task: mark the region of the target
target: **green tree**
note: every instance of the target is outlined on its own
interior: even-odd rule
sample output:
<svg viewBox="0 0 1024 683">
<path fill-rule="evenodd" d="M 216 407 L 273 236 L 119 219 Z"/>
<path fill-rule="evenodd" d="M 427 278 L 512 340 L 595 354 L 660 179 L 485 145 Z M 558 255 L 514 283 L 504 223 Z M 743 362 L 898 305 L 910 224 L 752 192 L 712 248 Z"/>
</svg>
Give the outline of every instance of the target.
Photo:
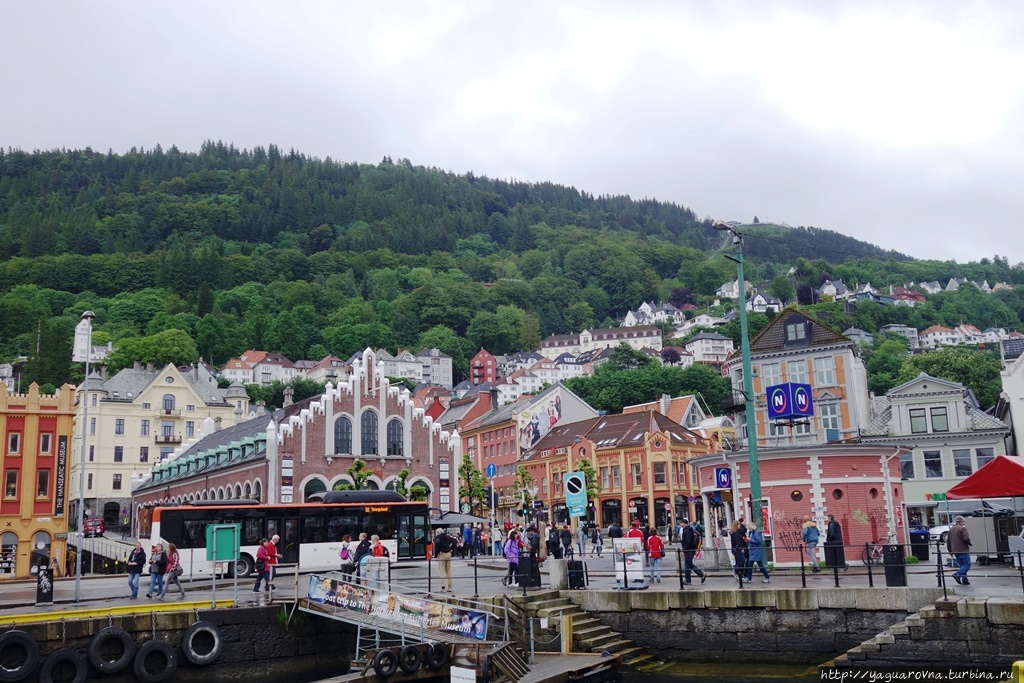
<svg viewBox="0 0 1024 683">
<path fill-rule="evenodd" d="M 780 274 L 773 278 L 768 288 L 768 293 L 779 299 L 785 304 L 794 300 L 796 293 L 794 286 L 787 276 Z"/>
<path fill-rule="evenodd" d="M 576 465 L 576 471 L 584 472 L 585 478 L 585 485 L 588 501 L 588 505 L 596 505 L 601 490 L 597 472 L 594 466 L 588 458 L 582 457 Z M 587 509 L 588 520 L 593 521 L 593 517 L 591 514 L 591 509 Z"/>
<path fill-rule="evenodd" d="M 460 482 L 460 496 L 464 497 L 479 514 L 484 497 L 484 490 L 487 484 L 486 476 L 476 468 L 472 458 L 469 454 L 464 454 L 463 459 L 458 471 Z"/>
<path fill-rule="evenodd" d="M 170 363 L 177 365 L 188 365 L 198 360 L 199 356 L 195 344 L 189 335 L 182 330 L 170 329 L 145 337 L 132 337 L 119 340 L 115 345 L 115 349 L 106 360 L 108 368 L 114 372 L 131 365 L 136 361 L 155 364 L 158 368 Z"/>
<path fill-rule="evenodd" d="M 999 352 L 963 346 L 959 347 L 947 347 L 926 353 L 905 357 L 897 382 L 902 383 L 912 379 L 922 372 L 934 377 L 938 377 L 960 383 L 972 390 L 983 408 L 994 405 L 1001 390 L 1000 367 L 1000 359 Z"/>
<path fill-rule="evenodd" d="M 351 465 L 345 472 L 350 475 L 354 483 L 355 490 L 362 490 L 367 480 L 372 474 L 372 470 L 368 467 L 366 462 L 360 458 L 356 458 Z"/>
<path fill-rule="evenodd" d="M 882 396 L 890 389 L 897 384 L 897 379 L 901 374 L 904 361 L 908 354 L 908 346 L 906 338 L 886 335 L 880 335 L 875 338 L 871 347 L 865 350 L 868 379 L 868 388 L 878 396 Z"/>
<path fill-rule="evenodd" d="M 516 495 L 522 500 L 524 505 L 528 510 L 532 510 L 533 506 L 533 498 L 529 491 L 530 486 L 534 481 L 528 470 L 520 464 L 517 468 L 513 486 Z"/>
</svg>

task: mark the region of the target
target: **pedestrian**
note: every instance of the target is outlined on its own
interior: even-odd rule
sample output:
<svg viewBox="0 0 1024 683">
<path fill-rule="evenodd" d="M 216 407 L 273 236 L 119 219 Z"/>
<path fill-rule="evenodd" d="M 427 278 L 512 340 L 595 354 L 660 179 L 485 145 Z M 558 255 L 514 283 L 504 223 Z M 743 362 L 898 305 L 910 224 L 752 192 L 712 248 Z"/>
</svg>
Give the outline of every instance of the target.
<svg viewBox="0 0 1024 683">
<path fill-rule="evenodd" d="M 618 538 L 622 538 L 623 534 L 621 526 L 619 525 L 617 521 L 613 521 L 609 527 L 608 532 L 608 537 L 613 540 Z"/>
<path fill-rule="evenodd" d="M 355 567 L 356 583 L 360 583 L 362 578 L 361 573 L 361 561 L 364 556 L 371 551 L 371 544 L 366 533 L 364 532 L 359 534 L 359 538 L 353 558 L 353 562 Z"/>
<path fill-rule="evenodd" d="M 548 534 L 546 544 L 547 555 L 552 558 L 557 559 L 561 559 L 561 553 L 557 526 L 552 525 L 548 530 Z"/>
<path fill-rule="evenodd" d="M 167 554 L 162 543 L 157 543 L 154 547 L 150 559 L 150 577 L 151 575 L 149 590 L 146 595 L 147 598 L 152 598 L 154 593 L 158 595 L 163 591 L 164 583 L 164 575 L 166 571 L 168 560 Z"/>
<path fill-rule="evenodd" d="M 953 575 L 953 579 L 960 585 L 970 585 L 967 575 L 971 568 L 970 548 L 972 544 L 969 533 L 966 527 L 964 517 L 957 515 L 954 520 L 954 525 L 949 531 L 947 537 L 947 549 L 953 556 L 958 564 L 958 569 Z"/>
<path fill-rule="evenodd" d="M 819 531 L 816 522 L 809 516 L 805 516 L 802 531 L 802 539 L 806 549 L 808 560 L 812 568 L 812 573 L 821 573 L 816 555 L 816 549 L 819 538 Z"/>
<path fill-rule="evenodd" d="M 453 582 L 451 572 L 451 563 L 452 555 L 457 546 L 457 541 L 443 529 L 435 538 L 433 546 L 436 554 L 441 580 L 440 592 L 452 592 L 453 588 Z"/>
<path fill-rule="evenodd" d="M 756 523 L 753 520 L 749 525 L 747 534 L 748 544 L 748 550 L 746 579 L 749 583 L 752 579 L 753 569 L 756 564 L 760 569 L 763 575 L 762 583 L 766 584 L 771 582 L 769 573 L 765 563 L 765 549 L 763 533 L 759 530 Z"/>
<path fill-rule="evenodd" d="M 503 553 L 503 548 L 504 548 L 502 532 L 500 528 L 493 528 L 493 555 L 496 556 Z"/>
<path fill-rule="evenodd" d="M 514 530 L 510 532 L 509 537 L 503 548 L 503 553 L 508 565 L 508 572 L 502 579 L 502 586 L 516 586 L 516 575 L 518 570 L 520 549 L 521 545 L 518 531 Z"/>
<path fill-rule="evenodd" d="M 351 546 L 351 536 L 348 534 L 344 534 L 339 552 L 340 570 L 343 580 L 347 582 L 351 580 L 351 577 L 354 567 L 353 557 L 355 548 Z"/>
<path fill-rule="evenodd" d="M 475 525 L 473 531 L 473 537 L 472 556 L 475 557 L 481 555 L 483 547 L 482 534 L 482 529 L 479 525 Z"/>
<path fill-rule="evenodd" d="M 461 555 L 464 560 L 468 556 L 472 557 L 473 541 L 473 528 L 469 525 L 465 525 L 462 532 L 462 551 Z"/>
<path fill-rule="evenodd" d="M 530 586 L 540 587 L 540 555 L 541 539 L 538 529 L 534 524 L 526 529 L 529 549 L 529 557 L 531 560 L 531 570 L 527 585 Z"/>
<path fill-rule="evenodd" d="M 573 535 L 568 524 L 564 524 L 560 532 L 559 537 L 561 542 L 563 555 L 566 559 L 571 559 L 573 555 Z"/>
<path fill-rule="evenodd" d="M 267 545 L 268 557 L 267 568 L 268 566 L 269 586 L 271 591 L 276 590 L 274 582 L 276 575 L 276 568 L 283 556 L 280 552 L 280 535 L 274 534 Z"/>
<path fill-rule="evenodd" d="M 141 542 L 136 542 L 134 548 L 129 555 L 127 560 L 128 572 L 128 582 L 131 593 L 130 599 L 137 599 L 139 582 L 146 562 L 146 554 L 142 546 Z"/>
<path fill-rule="evenodd" d="M 269 591 L 270 581 L 270 557 L 268 548 L 270 541 L 266 538 L 262 538 L 259 542 L 260 547 L 257 551 L 255 560 L 256 582 L 252 590 L 253 594 L 260 592 L 261 583 L 264 583 L 264 591 Z"/>
<path fill-rule="evenodd" d="M 641 550 L 636 551 L 639 552 L 642 550 L 644 542 L 644 535 L 641 529 L 639 520 L 633 520 L 631 527 L 624 535 L 625 538 L 634 538 L 640 540 Z"/>
<path fill-rule="evenodd" d="M 595 524 L 591 526 L 590 534 L 591 550 L 590 554 L 592 558 L 596 552 L 598 558 L 602 557 L 603 543 L 600 527 Z"/>
<path fill-rule="evenodd" d="M 729 534 L 731 545 L 731 550 L 734 561 L 734 574 L 739 578 L 746 574 L 748 540 L 746 534 L 746 528 L 742 523 L 741 518 L 733 522 L 729 529 Z"/>
<path fill-rule="evenodd" d="M 176 585 L 180 592 L 179 599 L 183 600 L 185 597 L 185 592 L 179 578 L 183 571 L 180 561 L 180 556 L 174 543 L 169 543 L 167 552 L 168 558 L 168 562 L 166 576 L 163 588 L 157 598 L 162 601 L 168 589 L 172 583 Z"/>
<path fill-rule="evenodd" d="M 579 523 L 577 531 L 577 545 L 580 557 L 582 558 L 585 554 L 585 546 L 588 538 L 587 525 L 583 523 Z"/>
<path fill-rule="evenodd" d="M 684 576 L 685 584 L 691 584 L 691 572 L 695 572 L 703 584 L 706 579 L 706 574 L 694 565 L 695 554 L 699 551 L 702 543 L 702 537 L 697 533 L 697 529 L 693 526 L 689 525 L 687 520 L 682 520 L 682 529 L 680 533 L 680 543 L 684 556 Z"/>
<path fill-rule="evenodd" d="M 661 583 L 662 571 L 662 559 L 665 554 L 665 546 L 663 540 L 659 534 L 655 533 L 648 536 L 646 548 L 648 555 L 650 568 L 649 573 L 650 581 L 653 582 Z"/>
<path fill-rule="evenodd" d="M 849 568 L 845 560 L 845 556 L 843 536 L 840 524 L 835 520 L 834 515 L 830 514 L 827 517 L 826 537 L 824 545 L 826 567 L 831 568 L 842 568 L 844 571 Z"/>
</svg>

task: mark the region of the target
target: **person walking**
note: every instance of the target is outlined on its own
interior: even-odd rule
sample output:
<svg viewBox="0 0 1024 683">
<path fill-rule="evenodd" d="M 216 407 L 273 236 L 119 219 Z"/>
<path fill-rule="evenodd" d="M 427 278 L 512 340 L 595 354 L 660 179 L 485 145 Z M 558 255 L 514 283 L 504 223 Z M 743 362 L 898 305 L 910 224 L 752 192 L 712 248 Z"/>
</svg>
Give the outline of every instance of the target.
<svg viewBox="0 0 1024 683">
<path fill-rule="evenodd" d="M 632 538 L 640 540 L 641 548 L 643 547 L 644 540 L 644 536 L 643 532 L 640 528 L 640 524 L 639 520 L 633 520 L 631 527 L 624 535 L 625 538 Z"/>
<path fill-rule="evenodd" d="M 665 546 L 662 538 L 657 533 L 653 533 L 648 537 L 646 549 L 648 553 L 650 569 L 649 574 L 651 583 L 661 583 L 662 571 L 662 559 L 665 554 Z"/>
<path fill-rule="evenodd" d="M 474 556 L 472 552 L 473 550 L 473 530 L 470 525 L 466 525 L 463 529 L 462 534 L 462 540 L 463 542 L 461 555 L 463 559 Z"/>
<path fill-rule="evenodd" d="M 280 546 L 280 536 L 275 533 L 267 544 L 268 558 L 267 566 L 269 579 L 269 587 L 271 591 L 276 590 L 276 587 L 273 582 L 276 575 L 276 567 L 283 557 L 279 550 Z"/>
<path fill-rule="evenodd" d="M 268 547 L 270 543 L 268 538 L 263 538 L 259 542 L 260 546 L 257 552 L 255 560 L 256 582 L 252 590 L 253 593 L 259 593 L 261 583 L 264 583 L 264 591 L 269 591 L 270 581 L 270 566 L 269 561 L 270 557 Z"/>
<path fill-rule="evenodd" d="M 180 592 L 179 599 L 183 600 L 185 597 L 185 592 L 179 578 L 183 571 L 180 562 L 180 555 L 174 543 L 169 543 L 167 552 L 168 558 L 167 572 L 163 587 L 156 599 L 163 600 L 168 589 L 172 583 L 176 585 Z"/>
<path fill-rule="evenodd" d="M 362 565 L 361 561 L 364 556 L 371 552 L 371 544 L 366 533 L 364 532 L 359 534 L 358 541 L 353 558 L 353 562 L 355 567 L 356 583 L 361 583 L 362 574 L 361 569 Z"/>
<path fill-rule="evenodd" d="M 167 554 L 162 543 L 157 543 L 154 548 L 150 558 L 150 574 L 151 578 L 150 583 L 149 590 L 146 595 L 147 598 L 152 598 L 154 593 L 158 595 L 163 591 L 164 583 L 164 575 L 166 571 L 168 560 Z"/>
<path fill-rule="evenodd" d="M 756 564 L 760 569 L 763 575 L 762 583 L 766 584 L 771 582 L 769 573 L 765 563 L 765 547 L 763 534 L 758 528 L 756 522 L 752 521 L 749 525 L 747 534 L 748 546 L 747 568 L 746 579 L 749 583 L 752 579 L 753 569 Z"/>
<path fill-rule="evenodd" d="M 493 549 L 492 554 L 496 556 L 503 553 L 504 546 L 502 532 L 500 528 L 494 526 L 492 535 L 493 545 Z"/>
<path fill-rule="evenodd" d="M 831 568 L 840 568 L 847 571 L 848 566 L 845 560 L 845 554 L 842 530 L 840 524 L 835 520 L 834 515 L 830 514 L 827 517 L 826 539 L 824 545 L 826 567 Z"/>
<path fill-rule="evenodd" d="M 684 580 L 685 584 L 691 584 L 691 572 L 696 573 L 702 584 L 706 581 L 706 574 L 694 565 L 695 554 L 700 550 L 702 539 L 695 528 L 684 519 L 682 522 L 682 529 L 680 533 L 680 543 L 681 549 L 684 555 Z"/>
<path fill-rule="evenodd" d="M 954 520 L 954 525 L 949 531 L 947 538 L 947 548 L 954 557 L 958 564 L 958 569 L 952 576 L 957 583 L 963 585 L 970 585 L 967 575 L 971 568 L 970 548 L 972 544 L 969 533 L 966 527 L 964 517 L 957 515 Z"/>
<path fill-rule="evenodd" d="M 452 555 L 457 547 L 457 541 L 443 529 L 435 538 L 434 543 L 441 581 L 440 592 L 452 592 L 453 588 L 453 582 L 451 574 L 451 563 Z"/>
<path fill-rule="evenodd" d="M 746 534 L 746 527 L 742 524 L 741 520 L 735 520 L 729 528 L 729 534 L 731 545 L 731 550 L 734 561 L 734 575 L 738 578 L 744 576 L 746 572 L 748 541 Z"/>
<path fill-rule="evenodd" d="M 603 543 L 600 527 L 595 524 L 591 526 L 590 537 L 591 547 L 590 556 L 593 557 L 596 551 L 596 554 L 599 559 L 602 555 Z"/>
<path fill-rule="evenodd" d="M 353 557 L 355 548 L 351 545 L 351 536 L 348 534 L 344 534 L 339 552 L 340 570 L 344 581 L 349 582 L 354 569 Z"/>
<path fill-rule="evenodd" d="M 579 523 L 577 531 L 577 547 L 581 558 L 585 556 L 585 548 L 588 537 L 588 532 L 587 525 L 583 523 Z"/>
<path fill-rule="evenodd" d="M 508 565 L 508 572 L 502 579 L 502 586 L 516 586 L 516 574 L 518 569 L 521 544 L 518 531 L 514 530 L 510 532 L 509 537 L 503 548 L 503 553 Z"/>
<path fill-rule="evenodd" d="M 812 568 L 812 573 L 821 573 L 816 555 L 816 549 L 819 538 L 819 531 L 816 522 L 809 516 L 805 516 L 802 531 L 802 540 L 805 546 L 808 560 Z"/>
<path fill-rule="evenodd" d="M 614 541 L 614 539 L 621 538 L 623 537 L 623 532 L 621 527 L 617 521 L 613 521 L 608 530 L 608 537 Z"/>
<path fill-rule="evenodd" d="M 134 548 L 129 555 L 127 560 L 128 572 L 128 582 L 131 593 L 130 599 L 137 599 L 139 583 L 146 561 L 146 554 L 142 546 L 141 542 L 136 542 Z"/>
<path fill-rule="evenodd" d="M 559 534 L 559 538 L 561 542 L 563 556 L 567 559 L 571 559 L 573 556 L 573 535 L 568 524 L 564 524 Z"/>
</svg>

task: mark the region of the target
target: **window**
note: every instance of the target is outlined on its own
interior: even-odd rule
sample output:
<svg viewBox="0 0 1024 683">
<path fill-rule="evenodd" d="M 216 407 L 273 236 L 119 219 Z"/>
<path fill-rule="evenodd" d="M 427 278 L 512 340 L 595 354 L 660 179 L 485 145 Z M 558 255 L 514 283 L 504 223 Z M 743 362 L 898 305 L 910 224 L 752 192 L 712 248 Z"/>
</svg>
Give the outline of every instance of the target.
<svg viewBox="0 0 1024 683">
<path fill-rule="evenodd" d="M 334 430 L 334 453 L 343 453 L 347 454 L 352 452 L 352 428 L 351 421 L 346 417 L 342 416 L 335 419 Z"/>
<path fill-rule="evenodd" d="M 88 457 L 89 462 L 94 462 L 95 445 L 90 445 L 89 448 L 89 459 Z"/>
<path fill-rule="evenodd" d="M 621 488 L 621 473 L 619 464 L 612 467 L 612 488 Z"/>
<path fill-rule="evenodd" d="M 677 482 L 680 486 L 684 486 L 686 483 L 686 465 L 683 463 L 676 463 L 677 471 Z"/>
<path fill-rule="evenodd" d="M 994 458 L 994 448 L 980 448 L 976 449 L 977 461 L 977 466 L 979 469 Z"/>
<path fill-rule="evenodd" d="M 150 432 L 150 420 L 144 418 L 141 422 L 141 430 L 140 432 L 141 436 L 149 436 Z"/>
<path fill-rule="evenodd" d="M 51 453 L 52 449 L 52 434 L 46 433 L 40 434 L 40 441 L 39 452 L 42 454 L 46 454 Z"/>
<path fill-rule="evenodd" d="M 139 462 L 143 463 L 147 463 L 149 460 L 149 450 L 147 446 L 142 446 L 144 447 L 140 447 L 139 458 Z"/>
<path fill-rule="evenodd" d="M 789 361 L 787 365 L 788 379 L 789 382 L 794 383 L 809 384 L 809 379 L 806 361 Z"/>
<path fill-rule="evenodd" d="M 927 433 L 927 423 L 925 409 L 923 408 L 915 408 L 909 410 L 910 423 L 911 427 L 911 432 L 915 434 L 922 433 Z"/>
<path fill-rule="evenodd" d="M 45 498 L 49 497 L 49 492 L 50 470 L 39 470 L 37 473 L 37 489 L 36 498 Z"/>
<path fill-rule="evenodd" d="M 5 473 L 5 483 L 4 496 L 8 498 L 13 498 L 17 496 L 18 478 L 18 470 L 14 469 L 8 469 Z"/>
<path fill-rule="evenodd" d="M 948 424 L 947 407 L 934 407 L 930 409 L 932 424 L 932 432 L 948 432 Z"/>
<path fill-rule="evenodd" d="M 814 359 L 815 377 L 815 382 L 817 386 L 834 386 L 836 383 L 836 378 L 834 358 L 830 357 Z"/>
<path fill-rule="evenodd" d="M 378 421 L 376 413 L 371 410 L 366 410 L 361 417 L 361 454 L 366 455 L 377 455 L 378 450 L 377 437 L 377 429 Z"/>
<path fill-rule="evenodd" d="M 653 476 L 655 485 L 661 484 L 663 485 L 667 483 L 666 466 L 666 462 L 653 462 Z"/>
<path fill-rule="evenodd" d="M 174 410 L 175 406 L 175 397 L 172 395 L 164 395 L 162 398 L 162 406 L 165 413 L 168 413 Z"/>
<path fill-rule="evenodd" d="M 114 446 L 114 462 L 117 463 L 123 462 L 123 446 Z"/>
<path fill-rule="evenodd" d="M 642 486 L 642 473 L 641 466 L 638 462 L 631 465 L 632 477 L 632 481 L 634 486 Z"/>
<path fill-rule="evenodd" d="M 807 323 L 801 320 L 800 322 L 794 322 L 786 325 L 786 342 L 794 342 L 805 341 L 807 338 Z"/>
<path fill-rule="evenodd" d="M 943 475 L 942 468 L 941 455 L 941 451 L 925 451 L 923 452 L 926 475 L 927 478 L 941 478 Z"/>
<path fill-rule="evenodd" d="M 195 410 L 195 406 L 193 405 L 187 405 L 185 410 L 190 412 Z"/>
<path fill-rule="evenodd" d="M 95 435 L 96 431 L 96 419 L 97 418 L 94 417 L 90 418 L 90 435 Z"/>
<path fill-rule="evenodd" d="M 765 388 L 777 385 L 781 383 L 781 366 L 778 362 L 760 365 L 760 373 L 762 380 L 762 387 Z"/>
<path fill-rule="evenodd" d="M 125 426 L 125 420 L 120 418 L 115 420 L 115 435 L 123 435 Z"/>
<path fill-rule="evenodd" d="M 120 473 L 113 473 L 112 488 L 114 490 L 121 490 L 122 476 Z"/>
<path fill-rule="evenodd" d="M 91 491 L 93 487 L 93 475 L 94 474 L 90 473 L 87 476 L 87 484 L 86 488 Z"/>
<path fill-rule="evenodd" d="M 20 433 L 10 433 L 8 440 L 8 453 L 18 453 L 20 450 Z"/>
<path fill-rule="evenodd" d="M 185 428 L 186 437 L 193 437 L 195 434 L 195 427 L 193 421 L 187 421 L 186 424 L 186 430 Z"/>
<path fill-rule="evenodd" d="M 404 451 L 404 430 L 402 422 L 396 418 L 387 423 L 387 455 L 396 456 L 402 456 Z M 493 456 L 493 446 L 491 455 Z"/>
<path fill-rule="evenodd" d="M 95 407 L 97 406 L 98 396 L 97 394 L 93 394 L 91 397 L 91 404 L 94 408 Z"/>
<path fill-rule="evenodd" d="M 971 460 L 971 453 L 970 449 L 953 449 L 954 474 L 958 477 L 971 475 L 973 471 Z"/>
<path fill-rule="evenodd" d="M 600 467 L 600 473 L 601 489 L 609 489 L 609 467 Z"/>
<path fill-rule="evenodd" d="M 901 478 L 907 480 L 911 480 L 916 478 L 913 456 L 912 452 L 908 453 L 901 453 L 900 458 Z"/>
<path fill-rule="evenodd" d="M 161 435 L 166 439 L 173 437 L 174 422 L 170 421 L 161 421 Z"/>
<path fill-rule="evenodd" d="M 151 404 L 149 403 L 143 403 L 142 405 L 142 409 L 147 410 L 151 409 Z"/>
<path fill-rule="evenodd" d="M 818 410 L 822 428 L 828 430 L 828 429 L 837 430 L 841 429 L 839 413 L 839 405 L 835 403 L 829 404 L 819 404 Z"/>
<path fill-rule="evenodd" d="M 174 449 L 170 447 L 161 447 L 160 452 L 160 462 L 167 460 Z"/>
</svg>

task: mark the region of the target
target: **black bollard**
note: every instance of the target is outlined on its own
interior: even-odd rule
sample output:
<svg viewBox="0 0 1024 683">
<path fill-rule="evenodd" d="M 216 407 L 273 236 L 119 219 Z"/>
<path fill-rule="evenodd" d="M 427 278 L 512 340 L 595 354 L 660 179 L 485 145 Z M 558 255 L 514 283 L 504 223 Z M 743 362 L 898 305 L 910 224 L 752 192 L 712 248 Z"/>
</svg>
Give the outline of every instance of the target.
<svg viewBox="0 0 1024 683">
<path fill-rule="evenodd" d="M 873 564 L 870 557 L 869 543 L 865 542 L 865 556 L 868 560 L 866 563 L 869 583 L 869 587 L 874 587 L 873 582 Z"/>
<path fill-rule="evenodd" d="M 802 587 L 805 588 L 807 587 L 806 580 L 806 568 L 804 560 L 805 556 L 805 547 L 803 544 L 799 544 L 798 547 L 800 554 L 800 564 Z"/>
<path fill-rule="evenodd" d="M 944 594 L 944 600 L 948 599 L 947 588 L 945 582 L 944 570 L 942 558 L 941 545 L 937 540 L 936 545 L 937 579 L 938 587 L 942 587 Z"/>
<path fill-rule="evenodd" d="M 427 559 L 427 582 L 428 580 L 427 591 L 428 593 L 432 592 L 432 559 Z"/>
<path fill-rule="evenodd" d="M 478 584 L 478 559 L 476 555 L 473 556 L 474 564 L 474 596 L 473 594 L 474 599 L 479 597 Z"/>
<path fill-rule="evenodd" d="M 622 552 L 623 562 L 623 589 L 629 589 L 628 583 L 627 564 L 627 553 L 624 547 Z"/>
<path fill-rule="evenodd" d="M 1022 589 L 1024 589 L 1024 563 L 1022 563 L 1022 553 L 1019 549 L 1017 553 L 1018 557 L 1018 569 L 1021 577 Z"/>
<path fill-rule="evenodd" d="M 679 578 L 680 590 L 684 590 L 683 558 L 681 549 L 677 549 L 677 563 Z"/>
</svg>

